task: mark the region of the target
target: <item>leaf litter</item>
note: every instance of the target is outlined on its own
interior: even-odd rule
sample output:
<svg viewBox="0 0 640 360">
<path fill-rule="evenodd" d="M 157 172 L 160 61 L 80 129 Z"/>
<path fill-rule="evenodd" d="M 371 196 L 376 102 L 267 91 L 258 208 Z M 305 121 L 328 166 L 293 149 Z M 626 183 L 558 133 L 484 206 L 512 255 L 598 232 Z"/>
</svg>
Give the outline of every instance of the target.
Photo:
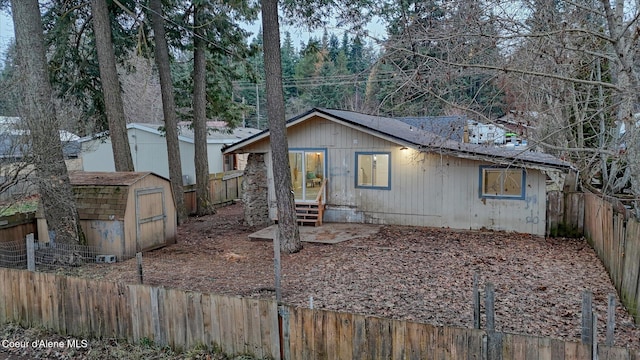
<svg viewBox="0 0 640 360">
<path fill-rule="evenodd" d="M 487 283 L 495 285 L 496 331 L 535 335 L 575 341 L 580 341 L 582 292 L 593 292 L 593 304 L 598 317 L 598 339 L 604 343 L 608 295 L 616 292 L 601 261 L 584 239 L 544 238 L 526 234 L 488 231 L 459 231 L 448 229 L 401 226 L 383 226 L 378 234 L 332 245 L 305 243 L 302 251 L 295 254 L 281 254 L 283 302 L 308 308 L 312 296 L 314 307 L 447 326 L 472 327 L 472 293 L 474 272 L 478 276 L 482 307 L 482 328 L 485 324 L 484 307 L 484 290 Z M 217 214 L 198 218 L 191 218 L 179 227 L 177 244 L 144 254 L 143 267 L 145 284 L 195 291 L 259 298 L 275 298 L 274 285 L 273 246 L 269 241 L 250 241 L 247 235 L 260 229 L 243 225 L 241 202 L 227 207 L 219 208 Z M 138 283 L 136 259 L 112 264 L 87 265 L 72 271 L 73 275 L 132 283 Z M 616 317 L 615 346 L 640 348 L 640 330 L 616 295 Z"/>
</svg>

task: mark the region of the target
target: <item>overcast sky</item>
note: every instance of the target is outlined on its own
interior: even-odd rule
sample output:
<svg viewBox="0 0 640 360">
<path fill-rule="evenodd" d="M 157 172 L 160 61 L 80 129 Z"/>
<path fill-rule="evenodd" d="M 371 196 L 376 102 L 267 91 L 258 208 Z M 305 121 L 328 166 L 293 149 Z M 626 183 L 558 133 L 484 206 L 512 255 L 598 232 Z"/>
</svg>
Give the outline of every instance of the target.
<svg viewBox="0 0 640 360">
<path fill-rule="evenodd" d="M 4 63 L 5 57 L 5 52 L 8 45 L 12 40 L 14 36 L 13 22 L 10 16 L 4 11 L 0 11 L 0 66 Z"/>
</svg>

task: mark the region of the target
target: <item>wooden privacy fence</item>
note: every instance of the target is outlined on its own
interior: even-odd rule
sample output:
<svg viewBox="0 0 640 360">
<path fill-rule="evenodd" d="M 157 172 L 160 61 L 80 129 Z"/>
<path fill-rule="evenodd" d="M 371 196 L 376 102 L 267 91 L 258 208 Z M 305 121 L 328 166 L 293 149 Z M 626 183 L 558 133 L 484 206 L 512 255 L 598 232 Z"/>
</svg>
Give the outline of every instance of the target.
<svg viewBox="0 0 640 360">
<path fill-rule="evenodd" d="M 212 203 L 215 205 L 227 203 L 242 197 L 242 189 L 243 170 L 234 170 L 220 173 L 210 174 L 209 179 L 209 190 Z M 196 211 L 196 194 L 195 185 L 184 186 L 184 199 L 185 205 L 189 214 L 194 214 Z"/>
<path fill-rule="evenodd" d="M 37 229 L 35 213 L 17 213 L 10 216 L 0 217 L 0 242 L 11 242 L 24 239 L 27 234 L 32 233 L 37 233 Z"/>
<path fill-rule="evenodd" d="M 445 327 L 345 313 L 297 308 L 285 305 L 278 306 L 275 301 L 223 296 L 140 285 L 129 285 L 20 270 L 0 269 L 0 322 L 14 322 L 26 326 L 41 326 L 70 336 L 120 338 L 135 342 L 147 339 L 159 344 L 168 344 L 175 348 L 189 348 L 200 344 L 217 346 L 227 354 L 250 354 L 258 358 L 289 359 L 533 359 L 591 359 L 591 345 L 532 336 L 506 334 L 482 330 Z M 598 346 L 598 358 L 603 360 L 640 359 L 640 353 L 627 349 Z"/>
<path fill-rule="evenodd" d="M 585 234 L 588 241 L 592 246 L 603 263 L 620 295 L 622 302 L 634 317 L 636 324 L 640 324 L 640 313 L 639 309 L 640 297 L 640 224 L 634 219 L 625 220 L 625 215 L 615 212 L 612 204 L 596 195 L 586 193 L 585 198 Z"/>
<path fill-rule="evenodd" d="M 547 213 L 546 234 L 552 236 L 582 236 L 584 229 L 584 193 L 578 192 L 549 191 L 547 195 Z"/>
</svg>

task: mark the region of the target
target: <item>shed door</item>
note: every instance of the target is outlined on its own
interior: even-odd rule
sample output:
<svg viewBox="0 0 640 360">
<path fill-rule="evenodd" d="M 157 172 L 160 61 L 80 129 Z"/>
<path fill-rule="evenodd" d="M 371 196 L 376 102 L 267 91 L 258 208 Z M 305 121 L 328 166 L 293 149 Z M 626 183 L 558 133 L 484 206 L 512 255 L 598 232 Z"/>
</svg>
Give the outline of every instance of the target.
<svg viewBox="0 0 640 360">
<path fill-rule="evenodd" d="M 146 189 L 138 189 L 135 191 L 136 199 L 136 247 L 137 251 L 143 251 L 148 250 L 162 246 L 166 244 L 165 236 L 166 222 L 165 197 L 164 188 L 150 188 Z"/>
</svg>

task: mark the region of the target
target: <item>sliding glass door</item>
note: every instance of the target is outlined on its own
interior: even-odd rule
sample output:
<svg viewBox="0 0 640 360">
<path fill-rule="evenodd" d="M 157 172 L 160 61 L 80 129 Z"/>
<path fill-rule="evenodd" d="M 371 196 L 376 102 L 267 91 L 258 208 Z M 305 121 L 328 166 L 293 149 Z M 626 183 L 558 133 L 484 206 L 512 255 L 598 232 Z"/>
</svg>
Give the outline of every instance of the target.
<svg viewBox="0 0 640 360">
<path fill-rule="evenodd" d="M 325 165 L 326 153 L 324 149 L 299 149 L 289 151 L 289 159 L 291 171 L 292 186 L 296 200 L 303 200 L 312 201 L 316 199 L 321 188 L 322 183 L 326 175 Z"/>
</svg>

